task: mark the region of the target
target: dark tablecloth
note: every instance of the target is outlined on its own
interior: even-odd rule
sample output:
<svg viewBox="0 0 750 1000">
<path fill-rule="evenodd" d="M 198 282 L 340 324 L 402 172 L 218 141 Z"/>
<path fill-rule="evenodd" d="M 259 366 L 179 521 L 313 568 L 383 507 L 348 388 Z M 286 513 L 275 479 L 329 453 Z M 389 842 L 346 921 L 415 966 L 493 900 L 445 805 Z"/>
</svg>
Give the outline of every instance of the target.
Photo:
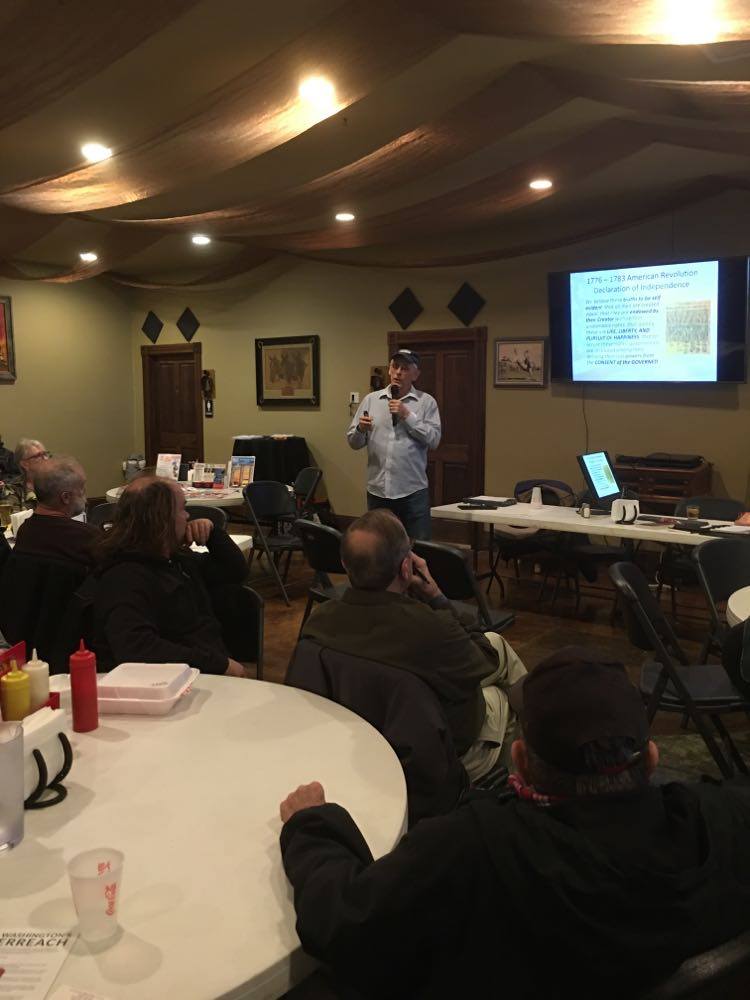
<svg viewBox="0 0 750 1000">
<path fill-rule="evenodd" d="M 234 438 L 232 455 L 256 455 L 256 463 L 254 477 L 255 481 L 272 480 L 288 484 L 293 483 L 298 473 L 311 464 L 305 438 L 296 436 L 278 440 L 268 436 L 247 439 Z"/>
</svg>

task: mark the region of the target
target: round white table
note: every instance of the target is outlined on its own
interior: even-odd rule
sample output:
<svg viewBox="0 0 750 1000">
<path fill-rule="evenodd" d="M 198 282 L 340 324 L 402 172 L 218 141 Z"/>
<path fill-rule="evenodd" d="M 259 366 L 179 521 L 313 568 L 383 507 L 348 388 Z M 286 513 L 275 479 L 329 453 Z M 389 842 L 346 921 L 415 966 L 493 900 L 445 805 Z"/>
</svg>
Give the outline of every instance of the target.
<svg viewBox="0 0 750 1000">
<path fill-rule="evenodd" d="M 279 843 L 279 802 L 299 784 L 320 779 L 328 799 L 348 807 L 377 858 L 390 850 L 405 830 L 407 802 L 402 768 L 390 746 L 369 724 L 339 705 L 301 690 L 259 681 L 201 675 L 191 690 L 166 717 L 101 715 L 98 731 L 72 735 L 75 757 L 65 801 L 46 810 L 27 812 L 24 841 L 0 860 L 0 927 L 60 929 L 76 925 L 65 864 L 77 852 L 101 845 L 119 848 L 125 855 L 120 912 L 122 935 L 103 951 L 94 954 L 79 938 L 55 981 L 117 1000 L 206 1000 L 223 997 L 276 998 L 302 978 L 316 964 L 302 952 L 296 933 L 291 889 L 282 870 Z"/>
<path fill-rule="evenodd" d="M 185 493 L 187 506 L 194 505 L 217 507 L 227 507 L 245 503 L 241 488 L 227 488 L 220 490 L 216 490 L 197 488 L 179 483 Z M 107 489 L 106 496 L 108 502 L 114 503 L 118 501 L 124 487 L 123 486 Z"/>
<path fill-rule="evenodd" d="M 230 534 L 231 538 L 245 555 L 253 548 L 253 536 L 241 534 Z M 9 527 L 5 532 L 5 538 L 11 548 L 15 546 L 15 537 Z M 194 544 L 190 547 L 195 551 L 200 552 L 208 552 L 207 547 Z"/>
<path fill-rule="evenodd" d="M 728 599 L 726 611 L 726 618 L 727 622 L 730 626 L 734 626 L 746 620 L 750 617 L 750 586 L 735 591 Z"/>
</svg>

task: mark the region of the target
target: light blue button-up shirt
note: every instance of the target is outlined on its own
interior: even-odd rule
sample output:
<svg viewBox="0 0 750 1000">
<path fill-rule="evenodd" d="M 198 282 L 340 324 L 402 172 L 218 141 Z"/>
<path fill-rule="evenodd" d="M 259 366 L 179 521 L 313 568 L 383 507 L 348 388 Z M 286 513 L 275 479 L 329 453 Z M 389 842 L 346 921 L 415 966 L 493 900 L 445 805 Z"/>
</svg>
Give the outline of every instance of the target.
<svg viewBox="0 0 750 1000">
<path fill-rule="evenodd" d="M 347 432 L 348 445 L 356 450 L 368 446 L 368 493 L 388 499 L 398 499 L 427 488 L 427 451 L 438 447 L 441 437 L 441 423 L 437 403 L 432 396 L 414 388 L 400 398 L 411 412 L 407 418 L 398 420 L 395 428 L 388 406 L 390 387 L 369 393 L 360 404 Z M 357 426 L 365 410 L 374 421 L 370 432 L 362 433 Z"/>
</svg>

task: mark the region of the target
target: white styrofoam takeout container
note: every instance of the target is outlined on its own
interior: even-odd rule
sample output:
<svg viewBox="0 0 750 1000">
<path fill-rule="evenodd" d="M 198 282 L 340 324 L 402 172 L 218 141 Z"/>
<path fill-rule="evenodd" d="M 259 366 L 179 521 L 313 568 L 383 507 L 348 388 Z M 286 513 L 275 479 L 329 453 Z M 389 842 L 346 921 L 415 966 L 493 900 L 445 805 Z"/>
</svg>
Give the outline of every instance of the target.
<svg viewBox="0 0 750 1000">
<path fill-rule="evenodd" d="M 123 663 L 106 674 L 99 674 L 97 679 L 98 693 L 98 705 L 100 714 L 131 714 L 166 715 L 180 698 L 187 694 L 200 671 L 185 664 Z M 70 683 L 68 675 L 54 675 L 54 686 L 51 679 L 51 688 L 61 692 L 61 706 L 69 711 Z"/>
<path fill-rule="evenodd" d="M 189 689 L 200 671 L 185 664 L 122 663 L 98 680 L 98 693 L 99 711 L 103 714 L 137 714 L 166 715 L 176 703 Z"/>
</svg>

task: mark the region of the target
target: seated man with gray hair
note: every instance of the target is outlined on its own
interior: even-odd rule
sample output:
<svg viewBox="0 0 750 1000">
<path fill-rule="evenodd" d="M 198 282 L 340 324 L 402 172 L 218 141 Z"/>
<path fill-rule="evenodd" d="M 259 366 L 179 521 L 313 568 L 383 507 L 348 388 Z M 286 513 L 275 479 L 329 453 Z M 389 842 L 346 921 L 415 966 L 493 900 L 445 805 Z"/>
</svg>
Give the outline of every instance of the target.
<svg viewBox="0 0 750 1000">
<path fill-rule="evenodd" d="M 413 553 L 407 532 L 393 512 L 382 508 L 369 511 L 350 525 L 342 541 L 341 556 L 352 586 L 339 601 L 329 601 L 313 611 L 302 629 L 302 636 L 336 651 L 367 658 L 415 674 L 431 688 L 442 705 L 457 753 L 471 779 L 477 781 L 499 763 L 510 764 L 509 751 L 516 719 L 509 703 L 508 690 L 527 671 L 512 648 L 499 634 L 464 625 L 429 573 L 426 561 Z"/>
<path fill-rule="evenodd" d="M 33 486 L 37 499 L 36 511 L 19 527 L 15 548 L 17 552 L 44 558 L 61 559 L 88 567 L 92 562 L 92 546 L 102 536 L 99 528 L 74 519 L 86 509 L 86 479 L 84 469 L 77 460 L 71 457 L 60 456 L 39 463 L 33 474 Z"/>
</svg>

